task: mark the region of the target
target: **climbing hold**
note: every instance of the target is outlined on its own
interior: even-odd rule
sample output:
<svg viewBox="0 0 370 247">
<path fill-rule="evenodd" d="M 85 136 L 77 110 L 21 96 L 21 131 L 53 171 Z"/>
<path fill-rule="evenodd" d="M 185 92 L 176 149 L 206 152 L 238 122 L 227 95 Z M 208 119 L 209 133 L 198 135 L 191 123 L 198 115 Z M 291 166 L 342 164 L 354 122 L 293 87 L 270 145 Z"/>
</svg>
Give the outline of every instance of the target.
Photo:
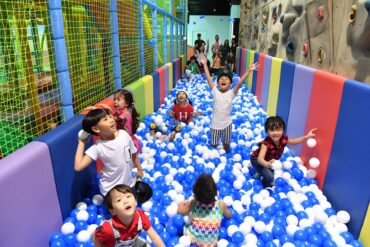
<svg viewBox="0 0 370 247">
<path fill-rule="evenodd" d="M 323 20 L 325 13 L 325 9 L 324 5 L 320 5 L 317 10 L 316 15 L 317 19 L 321 21 L 322 20 Z"/>
<path fill-rule="evenodd" d="M 356 12 L 357 8 L 356 5 L 352 5 L 351 10 L 349 14 L 349 22 L 352 24 L 354 24 L 356 20 Z"/>
<path fill-rule="evenodd" d="M 303 49 L 302 54 L 305 56 L 303 57 L 307 57 L 308 56 L 309 46 L 308 42 L 305 42 L 303 45 Z"/>
<path fill-rule="evenodd" d="M 289 41 L 286 45 L 286 53 L 292 55 L 294 55 L 295 51 L 295 46 L 293 42 L 291 41 Z"/>
<path fill-rule="evenodd" d="M 317 60 L 320 65 L 323 64 L 324 61 L 326 56 L 325 54 L 325 50 L 321 47 L 320 47 L 317 54 Z"/>
</svg>

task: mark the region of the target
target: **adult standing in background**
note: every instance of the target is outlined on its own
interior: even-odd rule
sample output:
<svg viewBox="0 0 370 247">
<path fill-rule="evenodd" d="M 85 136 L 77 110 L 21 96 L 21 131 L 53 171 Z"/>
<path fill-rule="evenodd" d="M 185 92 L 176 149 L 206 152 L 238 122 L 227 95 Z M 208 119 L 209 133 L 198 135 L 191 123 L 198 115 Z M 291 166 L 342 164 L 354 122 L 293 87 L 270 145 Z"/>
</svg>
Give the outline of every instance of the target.
<svg viewBox="0 0 370 247">
<path fill-rule="evenodd" d="M 219 40 L 219 35 L 215 35 L 215 41 L 212 45 L 211 50 L 213 56 L 214 54 L 216 49 L 220 50 L 220 49 L 222 45 L 222 44 Z"/>
<path fill-rule="evenodd" d="M 228 57 L 230 50 L 229 41 L 227 38 L 224 42 L 224 44 L 221 49 L 221 66 L 225 66 L 225 62 L 227 57 Z"/>
<path fill-rule="evenodd" d="M 194 45 L 195 49 L 194 53 L 195 52 L 197 51 L 200 52 L 200 47 L 205 46 L 206 44 L 206 42 L 205 41 L 201 39 L 201 33 L 198 33 L 197 36 L 197 40 L 195 40 Z"/>
<path fill-rule="evenodd" d="M 233 52 L 234 56 L 236 55 L 237 43 L 236 38 L 232 38 L 231 45 L 231 51 Z"/>
</svg>

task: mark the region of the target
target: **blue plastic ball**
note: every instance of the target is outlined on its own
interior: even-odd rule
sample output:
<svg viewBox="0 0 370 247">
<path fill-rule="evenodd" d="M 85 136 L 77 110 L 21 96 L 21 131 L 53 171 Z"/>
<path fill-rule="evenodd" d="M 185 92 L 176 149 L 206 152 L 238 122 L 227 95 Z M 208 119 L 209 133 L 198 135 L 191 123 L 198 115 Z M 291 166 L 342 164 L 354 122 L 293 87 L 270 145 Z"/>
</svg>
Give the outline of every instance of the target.
<svg viewBox="0 0 370 247">
<path fill-rule="evenodd" d="M 153 227 L 158 234 L 161 234 L 164 230 L 164 226 L 161 224 L 155 224 Z"/>
<path fill-rule="evenodd" d="M 172 218 L 172 222 L 174 226 L 178 228 L 183 226 L 184 224 L 184 220 L 182 215 L 177 214 Z"/>
<path fill-rule="evenodd" d="M 307 240 L 308 236 L 306 232 L 302 230 L 297 230 L 294 234 L 294 240 L 299 241 L 303 241 L 303 242 Z"/>
<path fill-rule="evenodd" d="M 245 238 L 243 233 L 239 231 L 236 231 L 232 236 L 232 242 L 237 245 L 239 246 L 244 242 Z"/>
<path fill-rule="evenodd" d="M 342 232 L 340 235 L 344 238 L 347 244 L 350 244 L 354 239 L 353 235 L 349 232 Z"/>
<path fill-rule="evenodd" d="M 321 237 L 318 235 L 310 235 L 308 239 L 308 242 L 317 246 L 321 246 L 323 241 Z"/>
</svg>

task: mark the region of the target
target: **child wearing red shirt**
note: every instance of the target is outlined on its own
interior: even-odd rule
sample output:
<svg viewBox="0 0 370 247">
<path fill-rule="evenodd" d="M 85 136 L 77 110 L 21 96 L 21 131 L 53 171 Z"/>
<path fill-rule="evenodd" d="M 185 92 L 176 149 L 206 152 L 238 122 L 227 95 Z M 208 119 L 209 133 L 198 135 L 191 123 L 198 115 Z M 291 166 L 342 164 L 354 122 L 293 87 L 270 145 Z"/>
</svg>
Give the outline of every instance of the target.
<svg viewBox="0 0 370 247">
<path fill-rule="evenodd" d="M 159 235 L 157 233 L 152 227 L 149 219 L 146 215 L 143 210 L 136 210 L 136 206 L 137 204 L 135 195 L 133 189 L 126 185 L 117 185 L 108 192 L 105 198 L 105 202 L 108 209 L 112 216 L 112 219 L 105 221 L 102 225 L 97 228 L 92 236 L 94 241 L 94 246 L 100 247 L 101 246 L 111 247 L 118 246 L 141 246 L 139 247 L 147 246 L 146 242 L 138 237 L 140 234 L 141 230 L 145 230 L 155 246 L 163 247 L 165 246 Z"/>
<path fill-rule="evenodd" d="M 170 140 L 172 140 L 175 138 L 175 134 L 181 130 L 181 123 L 183 123 L 188 124 L 194 117 L 202 115 L 200 111 L 195 114 L 194 113 L 194 109 L 192 105 L 192 102 L 189 100 L 187 95 L 185 91 L 179 91 L 176 96 L 176 98 L 174 102 L 174 106 L 172 107 L 172 111 L 168 113 L 174 120 L 176 122 L 181 122 L 177 124 L 176 124 L 173 130 L 170 135 Z"/>
</svg>

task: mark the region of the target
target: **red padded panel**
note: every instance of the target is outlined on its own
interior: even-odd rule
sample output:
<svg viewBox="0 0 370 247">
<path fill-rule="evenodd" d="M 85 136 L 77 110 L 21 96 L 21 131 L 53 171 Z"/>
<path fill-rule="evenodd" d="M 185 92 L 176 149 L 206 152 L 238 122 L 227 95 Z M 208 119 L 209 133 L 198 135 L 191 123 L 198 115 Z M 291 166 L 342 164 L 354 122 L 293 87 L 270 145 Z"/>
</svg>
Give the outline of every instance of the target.
<svg viewBox="0 0 370 247">
<path fill-rule="evenodd" d="M 160 103 L 161 105 L 164 101 L 165 95 L 166 97 L 165 92 L 165 66 L 163 66 L 157 69 L 157 70 L 159 74 L 159 78 L 160 92 Z"/>
<path fill-rule="evenodd" d="M 265 54 L 261 54 L 260 52 L 258 61 L 259 65 L 259 68 L 257 74 L 257 82 L 255 95 L 256 95 L 259 102 L 260 102 L 261 98 L 262 86 L 263 76 L 264 62 L 265 58 Z"/>
<path fill-rule="evenodd" d="M 312 149 L 307 147 L 307 145 L 303 145 L 301 157 L 307 166 L 310 158 L 317 157 L 320 161 L 320 165 L 317 169 L 317 178 L 320 189 L 322 188 L 326 174 L 327 167 L 331 152 L 336 126 L 343 89 L 344 81 L 345 79 L 336 75 L 326 72 L 317 70 L 314 74 L 313 82 L 305 131 L 305 135 L 311 128 L 319 128 L 316 132 L 317 145 Z"/>
</svg>

